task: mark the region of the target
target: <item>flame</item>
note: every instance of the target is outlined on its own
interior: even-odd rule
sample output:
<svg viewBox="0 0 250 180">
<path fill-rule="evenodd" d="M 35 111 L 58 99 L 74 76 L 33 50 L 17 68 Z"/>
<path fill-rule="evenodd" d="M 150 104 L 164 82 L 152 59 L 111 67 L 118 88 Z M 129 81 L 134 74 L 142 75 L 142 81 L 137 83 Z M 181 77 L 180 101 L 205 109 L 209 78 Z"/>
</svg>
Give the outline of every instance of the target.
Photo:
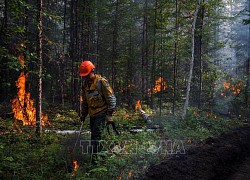
<svg viewBox="0 0 250 180">
<path fill-rule="evenodd" d="M 227 97 L 226 96 L 226 92 L 229 92 L 233 94 L 234 95 L 240 94 L 242 86 L 242 82 L 238 82 L 237 84 L 231 84 L 227 82 L 224 81 L 223 83 L 224 89 L 225 90 L 221 92 L 221 96 Z"/>
<path fill-rule="evenodd" d="M 73 169 L 73 172 L 71 176 L 75 176 L 76 171 L 78 170 L 79 166 L 76 160 L 73 161 L 73 167 L 74 165 Z"/>
<path fill-rule="evenodd" d="M 79 166 L 76 160 L 73 161 L 74 168 L 74 172 L 76 172 L 79 167 Z"/>
<path fill-rule="evenodd" d="M 133 170 L 131 169 L 128 175 L 128 178 L 131 178 L 132 176 L 132 174 Z"/>
<path fill-rule="evenodd" d="M 154 93 L 160 92 L 162 89 L 163 91 L 166 90 L 167 86 L 166 82 L 164 82 L 162 77 L 160 77 L 156 80 L 154 90 L 153 88 Z"/>
<path fill-rule="evenodd" d="M 21 72 L 16 82 L 17 90 L 18 88 L 17 96 L 15 99 L 11 100 L 12 104 L 12 110 L 14 113 L 14 118 L 22 121 L 23 125 L 30 125 L 35 126 L 36 124 L 36 110 L 34 107 L 34 100 L 33 100 L 30 98 L 31 96 L 29 92 L 26 92 L 25 88 L 26 80 L 28 76 L 28 73 Z M 48 116 L 46 115 L 42 115 L 41 120 L 42 126 L 45 126 L 46 122 L 47 124 Z M 20 55 L 18 58 L 22 66 L 23 68 L 24 66 L 24 59 L 23 55 Z"/>
<path fill-rule="evenodd" d="M 19 54 L 18 59 L 20 62 L 23 68 L 24 66 L 24 56 L 23 55 L 20 55 Z"/>
<path fill-rule="evenodd" d="M 122 177 L 120 176 L 116 179 L 118 180 L 122 180 Z"/>
<path fill-rule="evenodd" d="M 155 94 L 161 91 L 162 91 L 166 90 L 167 86 L 167 84 L 163 79 L 161 76 L 155 81 L 155 84 L 152 90 L 152 91 L 151 93 L 151 89 L 148 89 L 148 95 L 151 95 L 152 93 L 153 92 Z"/>
<path fill-rule="evenodd" d="M 225 92 L 224 94 L 222 91 L 221 96 L 226 97 Z"/>
<path fill-rule="evenodd" d="M 135 106 L 135 108 L 136 112 L 139 108 L 142 109 L 140 102 L 140 100 L 138 100 Z"/>
<path fill-rule="evenodd" d="M 230 83 L 224 82 L 223 85 L 225 89 L 230 89 Z"/>
</svg>

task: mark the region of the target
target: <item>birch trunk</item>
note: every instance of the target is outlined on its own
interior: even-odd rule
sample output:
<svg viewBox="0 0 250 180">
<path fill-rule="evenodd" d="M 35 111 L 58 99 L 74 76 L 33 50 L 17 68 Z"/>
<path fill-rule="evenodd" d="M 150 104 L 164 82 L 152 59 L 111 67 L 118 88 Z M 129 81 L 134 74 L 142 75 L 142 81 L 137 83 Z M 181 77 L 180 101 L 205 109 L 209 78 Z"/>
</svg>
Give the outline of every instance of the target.
<svg viewBox="0 0 250 180">
<path fill-rule="evenodd" d="M 178 46 L 178 40 L 179 24 L 179 8 L 178 4 L 179 4 L 178 0 L 176 0 L 175 3 L 175 9 L 176 13 L 175 18 L 175 33 L 176 39 L 174 45 L 174 55 L 173 70 L 174 74 L 172 75 L 174 75 L 173 80 L 174 78 L 173 95 L 173 100 L 172 109 L 172 113 L 175 114 L 176 98 L 176 93 L 177 85 L 176 81 L 177 77 L 177 65 L 176 67 L 177 62 Z"/>
<path fill-rule="evenodd" d="M 196 8 L 194 16 L 194 18 L 192 26 L 192 42 L 191 57 L 190 68 L 188 82 L 187 82 L 186 99 L 184 104 L 184 108 L 182 116 L 183 120 L 186 116 L 187 109 L 189 102 L 190 88 L 193 74 L 194 58 L 194 50 L 195 44 L 194 42 L 195 26 L 197 18 L 200 5 L 201 0 L 198 0 L 197 5 L 196 3 Z"/>
</svg>

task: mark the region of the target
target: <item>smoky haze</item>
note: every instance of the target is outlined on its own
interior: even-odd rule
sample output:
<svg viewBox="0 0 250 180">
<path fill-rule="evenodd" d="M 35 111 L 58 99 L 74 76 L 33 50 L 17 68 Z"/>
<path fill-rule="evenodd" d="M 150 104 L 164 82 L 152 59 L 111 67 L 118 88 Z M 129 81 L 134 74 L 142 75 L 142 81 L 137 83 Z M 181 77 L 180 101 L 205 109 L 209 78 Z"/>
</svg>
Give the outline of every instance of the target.
<svg viewBox="0 0 250 180">
<path fill-rule="evenodd" d="M 244 25 L 243 20 L 248 18 L 248 0 L 237 0 L 233 1 L 233 0 L 228 1 L 224 0 L 225 5 L 220 10 L 222 14 L 223 19 L 220 19 L 220 24 L 217 30 L 217 40 L 225 45 L 221 49 L 216 52 L 216 56 L 215 63 L 218 67 L 218 70 L 220 75 L 215 85 L 215 93 L 216 91 L 215 100 L 215 111 L 216 111 L 222 114 L 230 114 L 235 108 L 233 104 L 236 98 L 237 93 L 233 93 L 231 89 L 236 88 L 235 82 L 243 81 L 242 88 L 246 84 L 247 70 L 246 66 L 248 58 L 249 34 L 249 25 Z M 230 88 L 231 92 L 226 92 L 225 83 L 229 83 L 230 80 Z M 234 113 L 235 116 L 239 113 Z M 232 87 L 233 83 L 234 82 L 234 87 Z"/>
</svg>

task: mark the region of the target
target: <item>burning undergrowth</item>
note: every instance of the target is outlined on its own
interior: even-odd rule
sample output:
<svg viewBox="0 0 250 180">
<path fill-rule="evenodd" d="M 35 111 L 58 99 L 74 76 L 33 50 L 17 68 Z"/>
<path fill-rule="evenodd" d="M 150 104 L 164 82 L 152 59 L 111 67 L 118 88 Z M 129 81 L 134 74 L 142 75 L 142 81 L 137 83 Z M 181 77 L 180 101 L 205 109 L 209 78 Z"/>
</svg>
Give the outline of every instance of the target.
<svg viewBox="0 0 250 180">
<path fill-rule="evenodd" d="M 245 93 L 244 92 L 245 86 L 242 80 L 230 79 L 231 80 L 219 79 L 215 84 L 215 90 L 214 105 L 215 103 L 214 110 L 216 112 L 224 115 L 228 115 L 230 117 L 234 117 L 239 118 L 244 117 L 246 112 L 243 112 L 244 106 Z"/>
<path fill-rule="evenodd" d="M 18 79 L 16 82 L 16 86 L 18 90 L 16 98 L 15 97 L 12 101 L 11 99 L 12 106 L 12 110 L 14 114 L 15 121 L 22 121 L 22 125 L 36 126 L 36 109 L 34 106 L 34 100 L 31 99 L 31 94 L 28 92 L 26 92 L 26 82 L 28 77 L 28 73 L 26 73 L 23 71 L 22 71 L 18 78 Z M 46 115 L 42 115 L 41 120 L 41 122 L 42 126 L 49 125 L 48 116 Z M 23 68 L 24 68 L 24 56 L 22 55 L 21 54 L 18 58 Z"/>
<path fill-rule="evenodd" d="M 195 113 L 191 115 L 198 118 L 188 120 L 188 124 L 172 116 L 170 117 L 162 116 L 161 121 L 164 127 L 161 131 L 144 131 L 136 133 L 130 133 L 125 127 L 130 127 L 131 123 L 136 124 L 141 124 L 145 123 L 143 117 L 137 112 L 124 108 L 120 108 L 114 115 L 114 120 L 119 123 L 118 129 L 122 134 L 118 136 L 113 133 L 110 136 L 105 128 L 105 139 L 107 142 L 104 147 L 108 151 L 103 151 L 98 157 L 98 163 L 94 167 L 91 163 L 91 155 L 82 153 L 82 146 L 80 146 L 81 140 L 90 140 L 90 134 L 81 134 L 74 152 L 73 150 L 78 134 L 66 135 L 68 134 L 45 133 L 41 140 L 35 140 L 34 135 L 27 139 L 23 134 L 17 134 L 1 139 L 0 147 L 3 151 L 1 159 L 3 163 L 0 166 L 5 178 L 31 179 L 35 177 L 42 179 L 47 179 L 48 177 L 64 179 L 66 178 L 71 179 L 131 179 L 140 178 L 140 175 L 144 173 L 151 164 L 156 164 L 166 157 L 166 154 L 159 153 L 160 144 L 166 145 L 169 152 L 171 152 L 171 142 L 180 145 L 182 139 L 184 148 L 196 142 L 199 137 L 203 139 L 213 133 L 205 133 L 213 130 L 217 133 L 228 124 L 228 122 L 218 118 L 213 120 L 214 116 L 211 116 L 211 120 L 203 119 L 205 117 L 200 117 Z M 77 118 L 76 114 L 70 111 L 66 112 L 57 110 L 59 111 L 54 110 L 53 119 L 53 124 L 58 120 L 58 125 L 61 124 L 61 128 L 69 128 L 79 130 L 81 124 L 69 124 L 65 127 L 65 123 L 69 118 L 72 122 L 74 117 Z M 89 129 L 89 119 L 87 119 L 83 130 Z M 141 109 L 148 112 L 142 101 L 141 103 Z M 221 129 L 218 128 L 219 124 Z M 151 120 L 155 121 L 155 118 Z"/>
</svg>

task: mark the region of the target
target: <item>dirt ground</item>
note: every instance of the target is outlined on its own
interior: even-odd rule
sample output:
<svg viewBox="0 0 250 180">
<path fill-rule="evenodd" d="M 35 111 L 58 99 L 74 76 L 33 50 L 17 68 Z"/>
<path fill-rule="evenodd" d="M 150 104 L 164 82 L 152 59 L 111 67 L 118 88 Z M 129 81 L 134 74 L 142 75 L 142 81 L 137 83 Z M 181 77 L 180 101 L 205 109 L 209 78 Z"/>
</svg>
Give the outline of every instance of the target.
<svg viewBox="0 0 250 180">
<path fill-rule="evenodd" d="M 250 180 L 250 127 L 243 127 L 234 130 L 230 133 L 222 135 L 216 138 L 208 138 L 203 144 L 188 150 L 185 155 L 177 156 L 173 156 L 161 162 L 160 164 L 151 166 L 145 174 L 141 179 L 147 180 L 156 179 L 162 179 L 169 180 L 167 179 L 186 180 L 195 180 L 200 179 L 204 180 L 217 179 L 240 180 Z"/>
</svg>

